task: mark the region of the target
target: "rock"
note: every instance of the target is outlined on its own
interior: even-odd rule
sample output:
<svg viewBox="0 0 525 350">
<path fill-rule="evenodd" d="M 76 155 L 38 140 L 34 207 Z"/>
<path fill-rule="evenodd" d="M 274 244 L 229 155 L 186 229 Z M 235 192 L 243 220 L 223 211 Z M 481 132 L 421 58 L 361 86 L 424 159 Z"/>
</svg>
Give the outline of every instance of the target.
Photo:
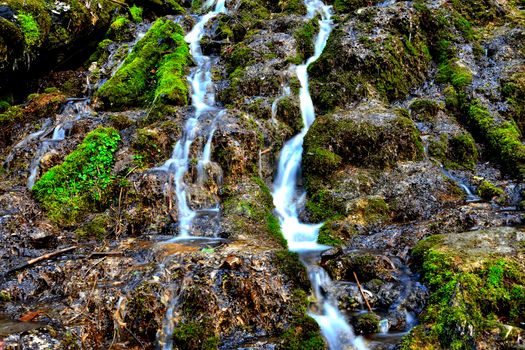
<svg viewBox="0 0 525 350">
<path fill-rule="evenodd" d="M 486 336 L 491 327 L 488 319 L 503 326 L 500 320 L 506 319 L 516 326 L 520 324 L 525 306 L 523 302 L 522 292 L 525 288 L 525 282 L 522 245 L 525 240 L 525 234 L 519 228 L 501 227 L 487 230 L 433 236 L 422 241 L 414 248 L 413 253 L 416 260 L 421 265 L 423 280 L 429 287 L 431 294 L 430 301 L 423 314 L 423 325 L 412 331 L 408 339 L 408 345 L 421 340 L 421 330 L 439 325 L 439 330 L 429 333 L 425 341 L 437 341 L 443 348 L 455 341 L 472 344 L 487 344 L 491 347 L 497 347 L 515 343 L 520 335 L 510 337 Z"/>
</svg>

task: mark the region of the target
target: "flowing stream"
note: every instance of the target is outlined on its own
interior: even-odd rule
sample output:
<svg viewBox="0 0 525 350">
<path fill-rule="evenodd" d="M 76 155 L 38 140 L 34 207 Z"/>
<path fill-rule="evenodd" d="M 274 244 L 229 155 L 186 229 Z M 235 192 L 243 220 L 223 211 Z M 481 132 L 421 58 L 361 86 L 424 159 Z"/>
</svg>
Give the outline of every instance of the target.
<svg viewBox="0 0 525 350">
<path fill-rule="evenodd" d="M 213 10 L 202 16 L 192 29 L 185 37 L 185 41 L 189 44 L 191 53 L 196 65 L 188 79 L 192 88 L 192 104 L 195 113 L 185 123 L 182 136 L 175 145 L 172 155 L 158 170 L 162 170 L 173 176 L 178 209 L 179 235 L 173 240 L 178 240 L 192 238 L 191 232 L 193 219 L 199 214 L 191 208 L 188 202 L 187 187 L 184 178 L 189 169 L 190 149 L 199 127 L 200 120 L 203 115 L 213 115 L 211 129 L 206 146 L 198 163 L 203 167 L 209 160 L 211 139 L 215 130 L 216 119 L 220 118 L 221 112 L 215 105 L 215 94 L 211 77 L 211 71 L 214 61 L 211 57 L 203 55 L 200 42 L 205 33 L 205 26 L 207 22 L 219 14 L 226 13 L 225 0 L 218 0 Z M 208 208 L 202 212 L 217 214 L 217 208 Z"/>
<path fill-rule="evenodd" d="M 336 301 L 326 292 L 330 290 L 332 282 L 326 272 L 317 263 L 319 259 L 320 252 L 328 248 L 317 243 L 318 232 L 322 224 L 308 224 L 300 222 L 298 213 L 305 194 L 304 190 L 298 188 L 297 181 L 300 171 L 304 137 L 315 119 L 314 107 L 309 91 L 307 68 L 319 58 L 325 46 L 332 29 L 331 8 L 319 0 L 305 0 L 308 18 L 313 18 L 317 15 L 321 15 L 320 30 L 315 40 L 315 46 L 314 55 L 303 64 L 296 67 L 296 73 L 301 85 L 299 94 L 301 111 L 304 126 L 300 133 L 295 136 L 285 144 L 281 152 L 272 196 L 283 234 L 288 243 L 289 250 L 299 253 L 303 262 L 307 268 L 309 276 L 317 301 L 317 310 L 310 313 L 319 325 L 323 334 L 332 350 L 349 348 L 366 349 L 363 339 L 354 336 L 352 328 L 338 309 Z"/>
</svg>

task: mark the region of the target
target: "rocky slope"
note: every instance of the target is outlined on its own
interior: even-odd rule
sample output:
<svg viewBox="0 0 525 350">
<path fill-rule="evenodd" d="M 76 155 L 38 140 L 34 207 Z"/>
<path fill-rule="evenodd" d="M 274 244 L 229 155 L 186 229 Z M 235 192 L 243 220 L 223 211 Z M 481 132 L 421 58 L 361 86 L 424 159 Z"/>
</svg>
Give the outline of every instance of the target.
<svg viewBox="0 0 525 350">
<path fill-rule="evenodd" d="M 186 79 L 201 63 L 185 37 L 214 4 L 180 1 L 12 1 L 0 5 L 0 228 L 0 349 L 321 349 L 329 347 L 311 315 L 318 311 L 307 273 L 297 254 L 289 252 L 276 218 L 271 190 L 282 145 L 303 128 L 295 67 L 313 54 L 319 16 L 309 17 L 302 1 L 237 0 L 206 22 L 200 47 L 210 63 L 211 94 L 219 114 L 202 113 L 188 152 L 188 171 L 182 176 L 190 209 L 196 213 L 190 235 L 202 238 L 165 243 L 180 233 L 181 210 L 175 173 L 161 170 L 179 140 L 187 138 L 186 124 L 195 114 L 195 90 Z M 357 335 L 362 335 L 370 349 L 520 349 L 525 335 L 524 199 L 525 147 L 522 142 L 525 122 L 525 35 L 523 2 L 494 0 L 386 2 L 334 0 L 333 29 L 321 57 L 309 67 L 310 89 L 317 117 L 304 139 L 300 185 L 307 190 L 299 215 L 304 222 L 323 223 L 317 242 L 328 245 L 319 262 L 335 283 L 321 293 L 332 296 Z M 210 161 L 203 157 L 208 146 Z"/>
</svg>

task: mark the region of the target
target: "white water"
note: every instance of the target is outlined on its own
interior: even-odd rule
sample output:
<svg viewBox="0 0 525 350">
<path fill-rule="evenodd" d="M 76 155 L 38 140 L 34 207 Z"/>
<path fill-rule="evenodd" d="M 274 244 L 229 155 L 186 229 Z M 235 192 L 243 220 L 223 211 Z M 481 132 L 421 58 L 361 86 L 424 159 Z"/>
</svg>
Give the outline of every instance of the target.
<svg viewBox="0 0 525 350">
<path fill-rule="evenodd" d="M 466 195 L 466 201 L 469 202 L 478 202 L 482 200 L 479 197 L 472 193 L 472 192 L 468 185 L 466 184 L 460 179 L 454 176 L 442 165 L 441 164 L 441 169 L 444 175 L 451 180 L 457 184 L 463 191 Z"/>
<path fill-rule="evenodd" d="M 213 120 L 211 125 L 209 134 L 204 148 L 202 152 L 201 159 L 199 159 L 197 166 L 198 173 L 198 177 L 200 182 L 204 181 L 206 177 L 205 174 L 205 167 L 210 163 L 211 159 L 211 149 L 213 137 L 217 127 L 217 123 L 224 114 L 226 110 L 221 110 L 216 116 Z"/>
<path fill-rule="evenodd" d="M 178 208 L 179 232 L 177 239 L 185 239 L 192 237 L 191 233 L 192 221 L 196 215 L 195 211 L 191 209 L 187 198 L 186 185 L 184 181 L 184 177 L 188 171 L 189 165 L 190 147 L 195 138 L 198 125 L 199 125 L 199 119 L 204 112 L 211 112 L 216 110 L 215 103 L 215 97 L 211 75 L 212 62 L 211 58 L 202 54 L 200 42 L 205 33 L 204 29 L 207 22 L 218 14 L 226 12 L 225 0 L 218 0 L 213 10 L 201 17 L 197 23 L 185 37 L 185 41 L 189 44 L 191 53 L 197 66 L 192 72 L 188 79 L 192 88 L 192 105 L 195 111 L 193 116 L 186 121 L 181 139 L 177 142 L 171 157 L 159 170 L 164 170 L 174 175 L 175 190 Z M 212 6 L 208 2 L 205 6 Z M 209 158 L 205 150 L 205 155 Z"/>
<path fill-rule="evenodd" d="M 307 68 L 319 58 L 325 46 L 332 29 L 331 12 L 331 7 L 325 5 L 319 0 L 305 0 L 308 18 L 312 18 L 317 14 L 321 15 L 320 26 L 320 31 L 316 38 L 314 54 L 304 64 L 297 66 L 296 73 L 301 85 L 299 94 L 301 111 L 304 126 L 300 133 L 287 142 L 282 149 L 272 195 L 275 208 L 279 218 L 282 231 L 290 250 L 305 254 L 310 251 L 322 251 L 327 247 L 317 244 L 318 231 L 322 224 L 308 224 L 300 222 L 298 215 L 298 210 L 305 195 L 303 190 L 298 188 L 297 181 L 301 164 L 304 137 L 315 119 L 315 113 L 313 103 L 309 91 Z M 361 337 L 355 337 L 351 327 L 336 306 L 336 302 L 325 296 L 323 291 L 327 291 L 332 284 L 326 272 L 321 268 L 313 263 L 305 262 L 316 298 L 318 302 L 318 312 L 310 314 L 317 322 L 331 349 L 336 350 L 350 348 L 367 349 Z"/>
<path fill-rule="evenodd" d="M 40 132 L 32 134 L 41 137 L 41 142 L 35 156 L 30 164 L 29 173 L 27 184 L 28 189 L 32 189 L 37 179 L 40 168 L 40 164 L 45 154 L 54 148 L 56 144 L 65 139 L 69 132 L 73 126 L 74 122 L 91 114 L 91 110 L 89 106 L 89 99 L 74 99 L 68 102 L 67 102 L 61 114 L 57 116 L 57 120 L 59 123 L 54 127 L 50 138 L 45 134 L 49 135 L 50 131 L 47 134 L 48 127 Z"/>
</svg>

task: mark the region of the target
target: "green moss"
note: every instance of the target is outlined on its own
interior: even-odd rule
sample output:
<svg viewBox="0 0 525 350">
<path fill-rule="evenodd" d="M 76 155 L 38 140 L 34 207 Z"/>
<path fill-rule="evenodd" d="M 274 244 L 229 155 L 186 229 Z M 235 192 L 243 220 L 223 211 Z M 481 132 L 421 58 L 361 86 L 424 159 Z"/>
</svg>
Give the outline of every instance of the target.
<svg viewBox="0 0 525 350">
<path fill-rule="evenodd" d="M 130 16 L 131 14 L 132 19 L 135 23 L 139 23 L 143 21 L 142 14 L 143 16 L 143 11 L 142 7 L 137 6 L 134 4 L 133 6 L 129 8 Z"/>
<path fill-rule="evenodd" d="M 509 109 L 508 113 L 511 118 L 515 121 L 522 133 L 525 131 L 525 73 L 519 72 L 514 74 L 507 80 L 503 83 L 501 88 L 502 94 L 506 99 Z"/>
<path fill-rule="evenodd" d="M 448 142 L 448 156 L 449 162 L 445 165 L 449 168 L 462 168 L 473 169 L 476 164 L 478 157 L 478 151 L 474 140 L 472 136 L 468 133 L 462 133 L 452 137 Z"/>
<path fill-rule="evenodd" d="M 496 186 L 490 182 L 486 180 L 483 180 L 478 187 L 476 191 L 477 193 L 481 198 L 489 201 L 496 197 L 499 197 L 504 196 L 505 193 L 504 190 Z"/>
<path fill-rule="evenodd" d="M 313 64 L 309 68 L 312 97 L 315 105 L 323 111 L 330 111 L 337 107 L 344 107 L 356 100 L 364 99 L 369 93 L 391 101 L 405 98 L 412 87 L 423 82 L 431 58 L 423 37 L 415 35 L 409 40 L 403 35 L 392 30 L 391 34 L 379 40 L 369 40 L 368 36 L 372 33 L 364 32 L 361 41 L 367 56 L 366 60 L 359 59 L 353 50 L 349 50 L 346 46 L 348 33 L 344 32 L 341 27 L 336 27 L 328 40 L 326 47 L 319 59 Z M 365 23 L 373 27 L 376 23 L 371 19 Z"/>
<path fill-rule="evenodd" d="M 174 52 L 164 56 L 160 63 L 156 74 L 157 80 L 157 87 L 155 91 L 155 98 L 161 97 L 166 102 L 177 105 L 186 105 L 188 102 L 188 90 L 187 81 L 185 75 L 190 59 L 189 47 L 185 44 L 184 37 L 180 34 L 175 34 L 172 37 L 177 47 Z"/>
<path fill-rule="evenodd" d="M 318 118 L 309 130 L 304 141 L 303 169 L 307 169 L 307 174 L 326 174 L 343 164 L 364 165 L 368 167 L 384 167 L 392 165 L 397 161 L 421 159 L 423 150 L 418 130 L 410 119 L 403 117 L 398 117 L 387 122 L 383 125 L 377 125 L 367 121 L 345 118 L 336 118 L 330 116 Z"/>
<path fill-rule="evenodd" d="M 343 242 L 342 240 L 332 235 L 331 224 L 331 222 L 325 222 L 319 231 L 319 236 L 318 234 L 317 242 L 320 244 L 332 246 L 340 246 L 344 243 Z"/>
<path fill-rule="evenodd" d="M 373 313 L 365 313 L 358 316 L 356 322 L 354 323 L 355 333 L 360 334 L 367 335 L 377 333 L 379 330 L 379 323 L 380 317 Z"/>
<path fill-rule="evenodd" d="M 343 13 L 347 13 L 352 12 L 360 8 L 373 5 L 379 2 L 380 1 L 374 0 L 376 1 L 360 0 L 335 0 L 333 5 L 336 12 Z"/>
<path fill-rule="evenodd" d="M 473 21 L 479 24 L 484 24 L 490 21 L 492 21 L 498 18 L 498 13 L 497 6 L 494 6 L 494 3 L 489 0 L 452 0 L 451 2 L 454 9 L 456 10 L 464 16 L 466 21 L 467 20 Z"/>
<path fill-rule="evenodd" d="M 75 232 L 80 238 L 84 239 L 91 238 L 95 238 L 98 240 L 102 240 L 108 233 L 108 228 L 110 219 L 107 215 L 103 214 L 97 214 L 94 218 L 89 221 L 76 230 Z"/>
<path fill-rule="evenodd" d="M 254 54 L 253 50 L 241 42 L 228 49 L 224 54 L 226 60 L 227 66 L 227 71 L 230 75 L 230 79 L 232 79 L 232 75 L 235 75 L 235 72 L 246 67 L 254 62 Z"/>
<path fill-rule="evenodd" d="M 303 127 L 303 121 L 301 113 L 298 99 L 294 96 L 285 96 L 287 97 L 280 98 L 277 104 L 276 118 L 282 121 L 292 128 L 294 134 L 298 133 Z"/>
<path fill-rule="evenodd" d="M 130 25 L 131 22 L 124 16 L 120 16 L 114 20 L 111 24 L 106 35 L 108 38 L 117 41 L 127 41 L 131 40 L 133 35 L 131 26 Z"/>
<path fill-rule="evenodd" d="M 294 291 L 291 303 L 295 308 L 293 315 L 293 319 L 289 327 L 280 337 L 281 348 L 293 350 L 319 350 L 326 349 L 326 345 L 323 338 L 320 333 L 320 329 L 315 320 L 310 317 L 306 314 L 308 302 L 306 294 L 303 290 L 298 289 Z"/>
<path fill-rule="evenodd" d="M 18 20 L 23 32 L 24 38 L 26 45 L 30 47 L 39 44 L 40 38 L 41 33 L 39 25 L 31 13 L 23 12 L 18 12 Z"/>
<path fill-rule="evenodd" d="M 273 236 L 276 241 L 280 243 L 280 244 L 283 248 L 287 248 L 287 242 L 282 233 L 279 221 L 272 213 L 268 213 L 266 219 L 268 232 Z"/>
<path fill-rule="evenodd" d="M 152 100 L 156 97 L 161 97 L 172 103 L 183 104 L 187 102 L 187 89 L 183 76 L 189 61 L 189 50 L 183 39 L 183 32 L 181 27 L 170 20 L 158 19 L 143 38 L 139 41 L 118 71 L 97 91 L 96 96 L 102 100 L 107 106 L 114 109 L 126 106 L 142 106 L 148 99 Z M 158 68 L 157 74 L 152 73 Z"/>
<path fill-rule="evenodd" d="M 323 190 L 319 190 L 312 194 L 309 199 L 306 203 L 306 208 L 311 215 L 312 221 L 317 222 L 322 221 L 335 216 L 337 213 L 336 207 L 332 197 L 327 192 Z"/>
<path fill-rule="evenodd" d="M 308 158 L 308 165 L 316 168 L 318 173 L 322 175 L 328 175 L 339 168 L 342 163 L 342 158 L 338 155 L 323 148 L 316 148 L 312 149 L 309 149 L 307 154 Z"/>
<path fill-rule="evenodd" d="M 190 321 L 177 324 L 173 330 L 173 344 L 177 349 L 184 350 L 190 350 L 197 349 L 208 350 L 217 349 L 219 344 L 219 338 L 214 333 L 211 321 L 207 320 L 201 321 Z"/>
<path fill-rule="evenodd" d="M 475 100 L 466 106 L 466 122 L 471 128 L 473 133 L 487 144 L 491 155 L 511 174 L 523 176 L 525 173 L 525 147 L 521 141 L 521 135 L 515 124 L 507 122 L 502 123 L 498 123 L 491 115 L 487 108 L 481 104 L 480 100 Z"/>
<path fill-rule="evenodd" d="M 502 322 L 516 324 L 522 320 L 523 316 L 517 316 L 516 310 L 523 307 L 524 303 L 520 295 L 525 279 L 523 271 L 515 261 L 509 258 L 477 257 L 475 264 L 467 264 L 465 259 L 473 259 L 472 255 L 462 250 L 457 252 L 451 251 L 442 246 L 443 235 L 419 242 L 412 252 L 421 266 L 423 280 L 429 287 L 431 295 L 421 319 L 423 326 L 416 328 L 403 340 L 402 349 L 416 349 L 418 345 L 439 344 L 439 348 L 456 349 L 475 349 L 480 342 L 486 344 L 485 335 L 503 326 Z"/>
<path fill-rule="evenodd" d="M 5 290 L 0 290 L 0 303 L 7 302 L 11 301 L 11 295 L 9 291 Z"/>
<path fill-rule="evenodd" d="M 133 125 L 134 121 L 127 117 L 126 115 L 122 114 L 115 114 L 117 115 L 113 115 L 109 116 L 109 121 L 111 122 L 112 126 L 116 128 L 118 130 L 123 130 Z"/>
<path fill-rule="evenodd" d="M 61 226 L 69 226 L 74 224 L 87 213 L 107 204 L 109 192 L 114 179 L 111 170 L 115 160 L 114 155 L 118 147 L 120 136 L 116 130 L 111 128 L 97 128 L 88 134 L 81 145 L 67 157 L 63 163 L 50 169 L 36 182 L 32 190 L 35 197 L 46 211 L 49 218 Z"/>
<path fill-rule="evenodd" d="M 410 109 L 410 115 L 413 120 L 421 122 L 430 122 L 434 121 L 438 113 L 442 108 L 439 103 L 433 100 L 427 99 L 417 99 L 412 101 L 409 107 Z"/>
<path fill-rule="evenodd" d="M 283 274 L 284 274 L 293 281 L 295 286 L 305 290 L 307 290 L 310 288 L 310 284 L 305 266 L 301 262 L 298 254 L 287 250 L 283 249 L 275 252 L 275 263 L 279 268 Z"/>
<path fill-rule="evenodd" d="M 428 151 L 429 156 L 438 159 L 441 163 L 445 163 L 448 149 L 448 139 L 446 134 L 441 134 L 439 140 L 432 140 L 429 142 Z"/>
<path fill-rule="evenodd" d="M 317 18 L 312 18 L 302 26 L 295 30 L 294 35 L 297 45 L 298 56 L 299 54 L 302 62 L 309 57 L 313 56 L 314 50 L 314 40 L 315 36 L 319 30 L 319 26 Z"/>
<path fill-rule="evenodd" d="M 441 63 L 439 66 L 439 70 L 437 78 L 437 82 L 450 82 L 456 90 L 463 90 L 472 83 L 472 72 L 468 68 L 463 66 L 459 64 L 453 60 L 445 63 Z"/>
<path fill-rule="evenodd" d="M 165 135 L 161 134 L 158 130 L 154 129 L 140 128 L 142 129 L 137 129 L 136 134 L 132 142 L 132 148 L 134 152 L 134 155 L 139 157 L 145 166 L 153 166 L 163 160 L 166 155 L 163 145 L 165 142 Z"/>
<path fill-rule="evenodd" d="M 0 101 L 0 113 L 3 113 L 7 111 L 11 106 L 11 104 L 9 102 L 5 101 Z"/>
</svg>

